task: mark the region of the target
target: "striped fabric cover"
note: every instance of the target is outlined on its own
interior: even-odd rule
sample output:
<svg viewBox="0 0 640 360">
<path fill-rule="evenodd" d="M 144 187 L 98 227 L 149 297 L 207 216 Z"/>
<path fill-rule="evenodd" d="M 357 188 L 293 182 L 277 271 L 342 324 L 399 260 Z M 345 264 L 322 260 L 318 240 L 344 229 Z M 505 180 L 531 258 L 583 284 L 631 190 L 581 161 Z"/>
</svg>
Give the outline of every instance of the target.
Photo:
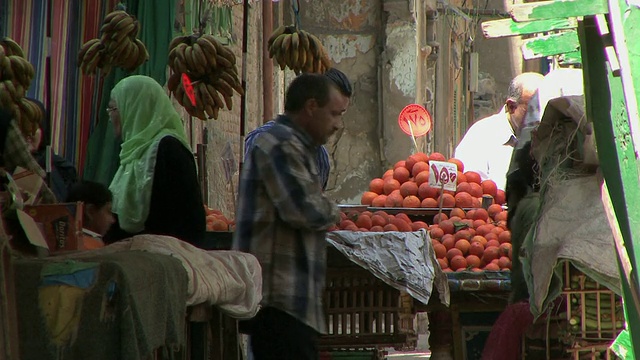
<svg viewBox="0 0 640 360">
<path fill-rule="evenodd" d="M 28 96 L 36 98 L 46 103 L 47 89 L 45 69 L 47 51 L 47 5 L 53 3 L 51 50 L 51 106 L 50 110 L 52 125 L 51 129 L 52 135 L 51 142 L 53 150 L 76 165 L 81 174 L 85 156 L 84 149 L 86 149 L 88 138 L 97 118 L 97 102 L 100 96 L 96 78 L 83 76 L 77 66 L 77 54 L 81 45 L 89 39 L 97 37 L 103 16 L 115 7 L 117 0 L 94 0 L 90 1 L 76 0 L 22 0 L 20 1 L 0 1 L 0 30 L 4 36 L 9 36 L 21 45 L 25 51 L 29 60 L 36 70 L 36 76 L 28 92 Z"/>
</svg>

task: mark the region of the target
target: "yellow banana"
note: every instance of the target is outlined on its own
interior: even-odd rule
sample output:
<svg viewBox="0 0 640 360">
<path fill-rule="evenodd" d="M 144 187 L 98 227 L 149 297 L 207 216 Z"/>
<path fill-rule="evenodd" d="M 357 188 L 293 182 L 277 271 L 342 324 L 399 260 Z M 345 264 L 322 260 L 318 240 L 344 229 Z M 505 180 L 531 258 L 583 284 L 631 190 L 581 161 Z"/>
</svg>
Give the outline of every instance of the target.
<svg viewBox="0 0 640 360">
<path fill-rule="evenodd" d="M 123 17 L 115 24 L 115 25 L 113 29 L 114 32 L 119 32 L 133 24 L 134 20 L 133 16 L 128 15 Z"/>
<path fill-rule="evenodd" d="M 303 30 L 298 31 L 300 42 L 300 47 L 304 49 L 306 51 L 308 51 L 309 47 L 309 39 L 307 33 Z"/>
<path fill-rule="evenodd" d="M 187 71 L 186 62 L 182 59 L 178 57 L 176 57 L 173 62 L 173 71 L 180 74 L 188 72 Z"/>
<path fill-rule="evenodd" d="M 302 72 L 303 72 L 305 67 L 306 61 L 306 55 L 307 53 L 305 49 L 301 46 L 300 48 L 299 46 L 298 57 L 297 68 Z"/>
<path fill-rule="evenodd" d="M 219 68 L 229 68 L 233 66 L 233 64 L 226 58 L 222 56 L 218 55 L 216 57 L 216 62 Z"/>
<path fill-rule="evenodd" d="M 135 43 L 138 48 L 138 57 L 136 63 L 136 68 L 142 65 L 147 61 L 149 60 L 149 54 L 147 49 L 145 45 L 141 40 L 137 39 L 136 38 Z"/>
<path fill-rule="evenodd" d="M 224 58 L 229 62 L 232 64 L 236 64 L 236 60 L 235 56 L 232 51 L 215 39 L 216 38 L 209 34 L 204 34 L 203 37 L 208 40 L 215 46 L 217 55 Z"/>
<path fill-rule="evenodd" d="M 223 96 L 227 96 L 229 97 L 233 96 L 233 87 L 224 80 L 220 78 L 219 78 L 214 82 L 214 86 Z"/>
<path fill-rule="evenodd" d="M 270 56 L 273 52 L 274 56 L 282 47 L 282 44 L 284 40 L 287 36 L 290 36 L 287 34 L 281 34 L 275 39 L 273 43 L 270 47 Z"/>
<path fill-rule="evenodd" d="M 313 52 L 314 57 L 320 57 L 321 55 L 321 50 L 323 47 L 321 41 L 314 35 L 310 33 L 307 33 L 310 41 L 310 48 Z"/>
<path fill-rule="evenodd" d="M 206 86 L 208 92 L 211 97 L 214 101 L 217 108 L 224 108 L 224 103 L 220 95 L 215 87 L 211 84 L 207 83 Z"/>
<path fill-rule="evenodd" d="M 207 58 L 200 45 L 196 42 L 192 45 L 193 50 L 192 54 L 196 66 L 201 73 L 201 74 L 205 74 L 207 72 L 208 68 L 208 63 Z"/>
<path fill-rule="evenodd" d="M 197 39 L 197 43 L 200 47 L 205 57 L 210 68 L 214 70 L 217 66 L 216 56 L 217 54 L 215 46 L 207 40 L 201 37 Z"/>
<path fill-rule="evenodd" d="M 103 23 L 108 23 L 115 19 L 113 18 L 119 17 L 128 16 L 128 15 L 125 11 L 121 10 L 116 10 L 111 12 L 106 15 L 103 21 Z"/>
<path fill-rule="evenodd" d="M 174 73 L 168 78 L 167 83 L 167 87 L 169 91 L 174 92 L 177 88 L 180 83 L 181 79 L 181 75 L 178 73 Z"/>
<path fill-rule="evenodd" d="M 111 40 L 115 42 L 116 42 L 126 41 L 131 39 L 126 39 L 128 35 L 135 30 L 135 23 L 131 22 L 124 26 L 122 29 L 114 31 L 111 36 Z"/>
<path fill-rule="evenodd" d="M 184 59 L 184 53 L 185 49 L 189 46 L 185 43 L 180 43 L 172 49 L 169 53 L 169 60 L 172 61 L 176 58 Z"/>
<path fill-rule="evenodd" d="M 0 79 L 9 80 L 14 79 L 14 74 L 12 69 L 11 62 L 8 56 L 4 56 L 0 61 L 0 65 L 2 68 L 3 77 Z"/>
<path fill-rule="evenodd" d="M 292 35 L 290 34 L 286 34 L 284 39 L 282 43 L 282 53 L 283 53 L 285 58 L 290 57 L 286 54 L 288 54 L 290 47 L 291 49 Z"/>
<path fill-rule="evenodd" d="M 281 25 L 271 34 L 268 40 L 268 47 L 269 49 L 277 37 L 284 33 L 286 29 L 286 27 L 285 25 Z"/>
<path fill-rule="evenodd" d="M 230 110 L 230 112 L 233 108 L 233 102 L 232 97 L 225 94 L 223 94 L 223 97 L 228 110 Z"/>
<path fill-rule="evenodd" d="M 0 43 L 4 46 L 6 55 L 14 55 L 22 57 L 26 57 L 22 49 L 18 43 L 17 43 L 12 39 L 8 37 L 4 37 Z"/>
<path fill-rule="evenodd" d="M 186 42 L 189 37 L 190 36 L 178 36 L 174 38 L 173 38 L 170 43 L 168 48 L 169 52 L 179 45 L 182 44 L 188 45 L 186 43 Z"/>
<path fill-rule="evenodd" d="M 190 46 L 186 48 L 184 53 L 187 67 L 189 71 L 187 72 L 191 73 L 195 73 L 196 72 L 196 68 L 194 62 L 193 64 L 193 59 L 192 54 L 193 48 Z"/>
<path fill-rule="evenodd" d="M 82 45 L 78 54 L 77 61 L 78 66 L 81 64 L 84 57 L 88 50 L 96 43 L 100 41 L 99 39 L 95 38 L 88 41 Z"/>
</svg>

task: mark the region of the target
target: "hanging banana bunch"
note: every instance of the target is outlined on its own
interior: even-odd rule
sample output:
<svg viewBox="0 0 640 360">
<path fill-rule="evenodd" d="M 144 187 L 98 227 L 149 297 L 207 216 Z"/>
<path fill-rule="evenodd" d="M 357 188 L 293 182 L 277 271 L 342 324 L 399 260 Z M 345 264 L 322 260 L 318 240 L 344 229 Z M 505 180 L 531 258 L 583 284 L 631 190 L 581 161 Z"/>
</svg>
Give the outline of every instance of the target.
<svg viewBox="0 0 640 360">
<path fill-rule="evenodd" d="M 173 73 L 168 80 L 168 89 L 173 93 L 179 104 L 185 108 L 189 114 L 202 120 L 218 118 L 220 109 L 232 110 L 234 90 L 241 96 L 244 92 L 238 74 L 235 55 L 229 48 L 223 45 L 213 36 L 209 34 L 200 35 L 178 36 L 172 40 L 169 46 L 168 64 Z M 182 74 L 187 74 L 192 82 L 196 98 L 195 107 L 191 102 L 186 93 L 181 80 Z"/>
<path fill-rule="evenodd" d="M 92 39 L 83 44 L 78 55 L 78 65 L 85 74 L 94 74 L 99 68 L 103 75 L 107 75 L 113 66 L 120 67 L 127 71 L 133 71 L 149 59 L 149 55 L 144 43 L 137 38 L 140 30 L 140 25 L 135 17 L 122 10 L 117 10 L 108 14 L 104 19 L 100 38 Z"/>
<path fill-rule="evenodd" d="M 298 29 L 293 25 L 286 26 L 282 25 L 275 30 L 271 35 L 268 41 L 269 57 L 275 59 L 282 70 L 288 67 L 297 74 L 304 73 L 323 73 L 331 67 L 331 62 L 324 47 L 319 39 L 314 35 L 304 30 Z"/>
<path fill-rule="evenodd" d="M 0 42 L 0 108 L 4 109 L 10 112 L 22 130 L 24 135 L 32 135 L 37 129 L 41 120 L 44 115 L 38 106 L 34 103 L 24 98 L 32 80 L 35 75 L 35 71 L 33 67 L 25 57 L 23 49 L 12 39 L 5 37 Z"/>
</svg>

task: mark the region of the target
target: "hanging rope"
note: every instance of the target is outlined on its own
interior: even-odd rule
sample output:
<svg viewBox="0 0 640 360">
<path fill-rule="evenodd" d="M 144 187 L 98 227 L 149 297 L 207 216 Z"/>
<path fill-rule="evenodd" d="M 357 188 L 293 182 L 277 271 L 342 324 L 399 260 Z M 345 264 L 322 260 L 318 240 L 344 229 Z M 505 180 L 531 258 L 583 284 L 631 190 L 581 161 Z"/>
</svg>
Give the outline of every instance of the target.
<svg viewBox="0 0 640 360">
<path fill-rule="evenodd" d="M 299 0 L 294 0 L 296 1 L 292 1 L 292 10 L 293 10 L 295 26 L 295 27 L 297 31 L 300 27 L 300 16 L 299 14 L 300 4 Z"/>
</svg>

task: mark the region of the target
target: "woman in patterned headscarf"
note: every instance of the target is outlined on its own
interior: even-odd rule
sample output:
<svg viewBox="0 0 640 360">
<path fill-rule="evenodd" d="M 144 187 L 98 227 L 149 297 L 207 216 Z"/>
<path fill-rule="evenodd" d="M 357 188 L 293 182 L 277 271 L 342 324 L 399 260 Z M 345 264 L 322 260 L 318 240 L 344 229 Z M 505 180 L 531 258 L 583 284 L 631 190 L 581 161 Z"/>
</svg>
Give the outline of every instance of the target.
<svg viewBox="0 0 640 360">
<path fill-rule="evenodd" d="M 132 76 L 124 79 L 117 84 L 112 91 L 108 110 L 116 135 L 123 139 L 120 155 L 120 165 L 110 186 L 114 197 L 112 207 L 118 221 L 107 236 L 107 241 L 113 241 L 141 233 L 147 233 L 172 236 L 194 244 L 200 243 L 206 229 L 205 212 L 193 154 L 188 143 L 181 119 L 163 88 L 152 78 L 144 76 Z"/>
</svg>

